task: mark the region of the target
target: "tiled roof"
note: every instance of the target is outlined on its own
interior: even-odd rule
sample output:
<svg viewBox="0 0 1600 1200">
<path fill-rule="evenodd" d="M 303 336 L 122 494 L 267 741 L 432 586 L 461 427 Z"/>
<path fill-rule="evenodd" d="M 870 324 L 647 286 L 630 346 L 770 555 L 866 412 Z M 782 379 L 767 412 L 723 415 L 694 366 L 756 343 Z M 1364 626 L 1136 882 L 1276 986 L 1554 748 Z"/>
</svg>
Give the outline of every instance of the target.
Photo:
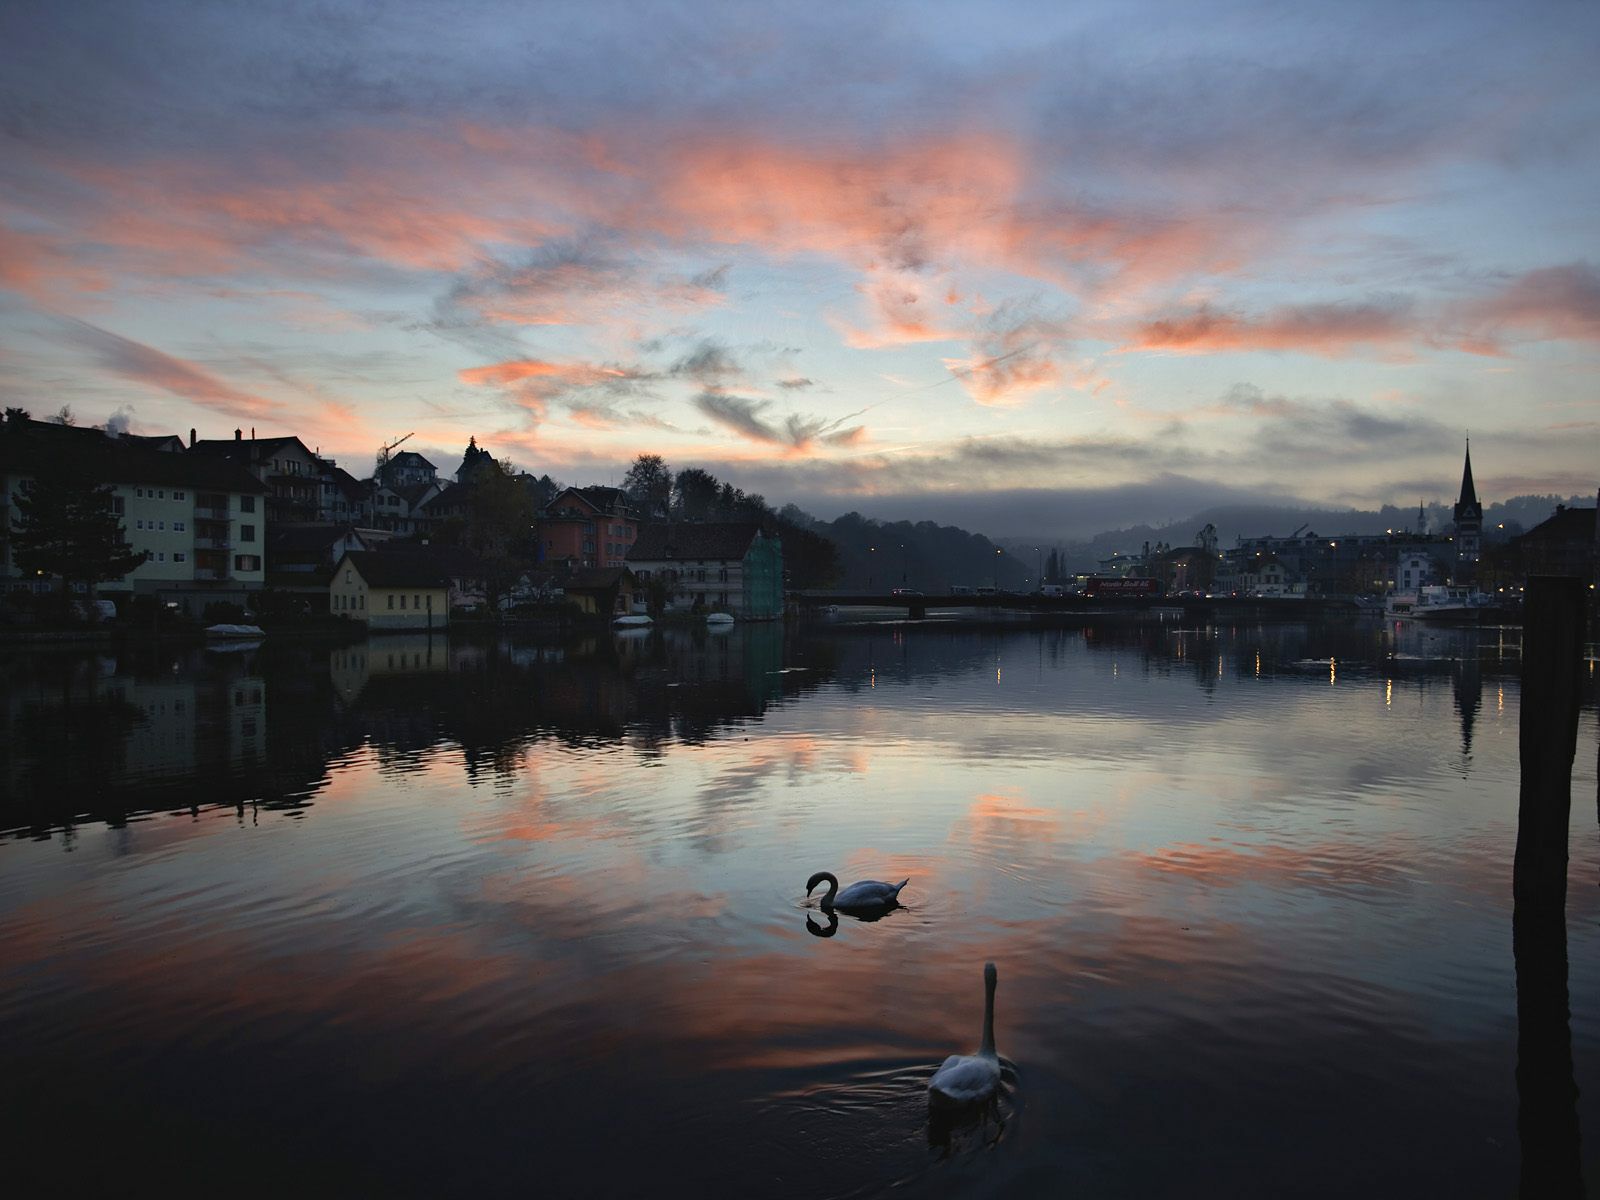
<svg viewBox="0 0 1600 1200">
<path fill-rule="evenodd" d="M 584 568 L 575 571 L 561 581 L 566 591 L 602 591 L 618 586 L 631 574 L 626 568 Z"/>
<path fill-rule="evenodd" d="M 753 522 L 722 522 L 718 523 L 678 523 L 640 526 L 636 540 L 626 556 L 630 562 L 647 562 L 677 560 L 742 560 L 760 531 L 759 525 Z"/>
<path fill-rule="evenodd" d="M 267 489 L 243 468 L 225 460 L 195 456 L 189 452 L 160 451 L 115 439 L 68 437 L 32 428 L 0 434 L 0 469 L 9 474 L 31 476 L 51 462 L 53 456 L 69 452 L 71 464 L 105 483 L 120 485 L 153 484 L 229 493 L 264 494 Z"/>
<path fill-rule="evenodd" d="M 340 566 L 347 562 L 354 567 L 369 586 L 394 587 L 446 588 L 450 585 L 445 574 L 436 564 L 419 556 L 371 551 L 350 551 L 342 558 Z"/>
</svg>

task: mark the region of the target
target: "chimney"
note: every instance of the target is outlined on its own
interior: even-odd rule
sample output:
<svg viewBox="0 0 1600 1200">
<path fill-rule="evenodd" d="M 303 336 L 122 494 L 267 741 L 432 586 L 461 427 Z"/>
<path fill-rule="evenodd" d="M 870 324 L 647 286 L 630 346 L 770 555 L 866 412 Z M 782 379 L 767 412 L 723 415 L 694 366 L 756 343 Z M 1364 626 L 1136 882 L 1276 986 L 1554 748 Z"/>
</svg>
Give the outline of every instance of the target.
<svg viewBox="0 0 1600 1200">
<path fill-rule="evenodd" d="M 196 430 L 192 426 L 189 432 L 189 440 L 188 444 L 191 449 L 196 445 Z"/>
<path fill-rule="evenodd" d="M 235 438 L 236 442 L 242 441 L 242 430 L 236 427 L 235 434 Z"/>
<path fill-rule="evenodd" d="M 254 427 L 252 427 L 251 432 L 251 439 L 253 442 L 256 438 L 256 432 Z"/>
</svg>

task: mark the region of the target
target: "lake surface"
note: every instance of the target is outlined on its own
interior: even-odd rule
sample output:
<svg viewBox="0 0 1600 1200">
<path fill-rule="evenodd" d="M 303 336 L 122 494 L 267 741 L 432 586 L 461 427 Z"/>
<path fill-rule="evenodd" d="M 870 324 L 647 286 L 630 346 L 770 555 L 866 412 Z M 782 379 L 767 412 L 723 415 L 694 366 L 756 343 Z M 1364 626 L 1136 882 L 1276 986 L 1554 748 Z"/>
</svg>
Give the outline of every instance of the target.
<svg viewBox="0 0 1600 1200">
<path fill-rule="evenodd" d="M 351 645 L 111 654 L 1 652 L 0 1069 L 16 1194 L 125 1188 L 139 1178 L 185 1193 L 459 1193 L 849 1195 L 1514 1195 L 1520 1158 L 1510 867 L 1516 832 L 1520 630 L 1449 631 L 1353 620 L 1323 625 L 989 630 L 942 624 L 650 633 L 541 644 L 397 636 Z M 1600 1182 L 1600 883 L 1593 662 L 1574 767 L 1568 930 L 1571 1037 L 1589 1188 Z M 998 964 L 997 1045 L 1010 1066 L 998 1111 L 969 1124 L 930 1124 L 924 1085 L 942 1058 L 978 1046 L 984 961 Z M 877 921 L 827 920 L 804 885 L 821 868 L 850 880 L 910 878 L 902 908 Z"/>
</svg>

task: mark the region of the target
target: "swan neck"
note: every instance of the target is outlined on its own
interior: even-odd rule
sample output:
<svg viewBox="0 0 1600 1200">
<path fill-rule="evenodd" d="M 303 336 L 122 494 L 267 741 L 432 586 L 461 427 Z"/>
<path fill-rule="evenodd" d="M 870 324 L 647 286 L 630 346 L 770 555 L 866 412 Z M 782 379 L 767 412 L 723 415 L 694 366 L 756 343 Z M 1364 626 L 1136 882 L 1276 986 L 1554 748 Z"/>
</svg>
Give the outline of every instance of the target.
<svg viewBox="0 0 1600 1200">
<path fill-rule="evenodd" d="M 832 909 L 835 897 L 839 888 L 838 879 L 830 872 L 820 872 L 821 882 L 826 883 L 828 889 L 820 901 L 820 905 L 824 910 Z"/>
<path fill-rule="evenodd" d="M 995 981 L 987 978 L 985 990 L 985 1002 L 980 1053 L 984 1057 L 993 1058 L 997 1057 L 994 1035 L 994 1009 Z"/>
</svg>

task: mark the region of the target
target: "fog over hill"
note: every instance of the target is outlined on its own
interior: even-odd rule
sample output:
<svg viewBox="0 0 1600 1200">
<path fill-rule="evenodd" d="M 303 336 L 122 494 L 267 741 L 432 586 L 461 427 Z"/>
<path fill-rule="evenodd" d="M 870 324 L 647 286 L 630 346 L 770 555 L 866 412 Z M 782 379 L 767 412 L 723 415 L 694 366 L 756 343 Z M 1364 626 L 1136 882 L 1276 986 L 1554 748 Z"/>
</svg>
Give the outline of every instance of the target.
<svg viewBox="0 0 1600 1200">
<path fill-rule="evenodd" d="M 1203 507 L 1184 519 L 1129 524 L 1106 529 L 1088 538 L 1064 536 L 1056 540 L 998 536 L 994 541 L 1019 554 L 1037 547 L 1062 549 L 1074 569 L 1083 570 L 1116 553 L 1134 553 L 1147 541 L 1191 546 L 1199 530 L 1209 523 L 1216 527 L 1220 547 L 1232 547 L 1240 537 L 1285 536 L 1305 529 L 1329 536 L 1382 533 L 1388 530 L 1417 530 L 1419 509 L 1387 505 L 1375 510 L 1252 503 Z M 1595 497 L 1551 495 L 1521 495 L 1485 506 L 1484 523 L 1489 535 L 1514 536 L 1549 518 L 1557 505 L 1594 506 Z M 1426 530 L 1434 534 L 1452 523 L 1452 508 L 1446 504 L 1433 503 L 1426 506 Z"/>
</svg>

